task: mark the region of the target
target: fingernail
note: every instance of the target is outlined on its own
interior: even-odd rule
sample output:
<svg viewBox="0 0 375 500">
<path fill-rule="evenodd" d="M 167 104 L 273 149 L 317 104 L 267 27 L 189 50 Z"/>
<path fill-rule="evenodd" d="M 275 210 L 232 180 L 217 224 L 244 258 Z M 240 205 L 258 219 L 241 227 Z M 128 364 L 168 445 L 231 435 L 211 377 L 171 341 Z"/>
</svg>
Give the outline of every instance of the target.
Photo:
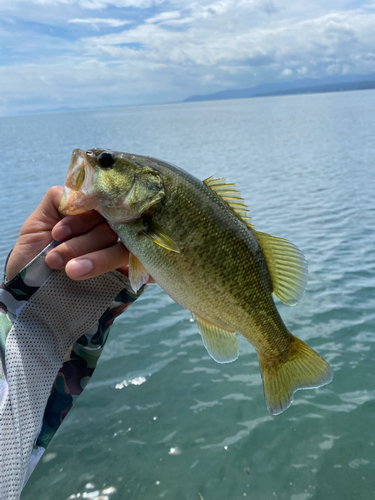
<svg viewBox="0 0 375 500">
<path fill-rule="evenodd" d="M 63 267 L 64 263 L 62 258 L 59 253 L 55 252 L 52 252 L 48 254 L 46 258 L 46 262 L 49 267 L 53 269 L 59 269 Z"/>
<path fill-rule="evenodd" d="M 53 236 L 56 241 L 64 241 L 70 238 L 72 233 L 71 229 L 68 225 L 64 224 L 66 225 L 61 225 L 55 228 L 53 232 Z"/>
<path fill-rule="evenodd" d="M 74 278 L 78 278 L 83 276 L 89 273 L 93 268 L 93 264 L 90 260 L 86 259 L 73 259 L 68 263 L 66 267 L 66 271 L 69 277 Z"/>
</svg>

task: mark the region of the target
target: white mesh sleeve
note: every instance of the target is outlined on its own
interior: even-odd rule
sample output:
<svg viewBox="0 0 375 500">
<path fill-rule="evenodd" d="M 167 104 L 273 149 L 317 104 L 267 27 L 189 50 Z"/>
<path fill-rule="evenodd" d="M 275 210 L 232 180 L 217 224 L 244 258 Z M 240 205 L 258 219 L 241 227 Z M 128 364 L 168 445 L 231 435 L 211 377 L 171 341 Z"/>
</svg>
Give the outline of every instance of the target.
<svg viewBox="0 0 375 500">
<path fill-rule="evenodd" d="M 28 463 L 49 395 L 56 375 L 62 364 L 62 360 L 69 347 L 97 321 L 111 304 L 120 291 L 128 284 L 128 279 L 116 271 L 84 281 L 71 281 L 63 271 L 54 271 L 47 280 L 29 300 L 20 313 L 6 339 L 5 358 L 3 362 L 7 385 L 2 384 L 2 395 L 0 409 L 0 500 L 16 499 L 20 496 Z"/>
</svg>

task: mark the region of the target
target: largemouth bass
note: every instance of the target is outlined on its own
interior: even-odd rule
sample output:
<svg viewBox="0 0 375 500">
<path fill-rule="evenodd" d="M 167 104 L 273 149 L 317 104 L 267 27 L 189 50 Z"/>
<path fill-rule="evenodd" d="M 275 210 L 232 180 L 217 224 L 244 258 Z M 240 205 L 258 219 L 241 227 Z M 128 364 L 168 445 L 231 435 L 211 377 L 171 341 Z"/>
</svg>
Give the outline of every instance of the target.
<svg viewBox="0 0 375 500">
<path fill-rule="evenodd" d="M 294 392 L 300 389 L 321 387 L 333 379 L 328 363 L 305 343 L 290 333 L 281 318 L 275 305 L 272 293 L 287 305 L 294 305 L 302 297 L 307 277 L 307 267 L 303 254 L 287 240 L 256 231 L 247 212 L 247 208 L 233 184 L 226 184 L 224 178 L 201 181 L 180 168 L 154 158 L 98 149 L 84 151 L 76 149 L 73 153 L 66 180 L 66 187 L 60 206 L 62 215 L 72 215 L 95 209 L 102 214 L 130 252 L 129 273 L 132 288 L 136 291 L 151 276 L 174 301 L 192 312 L 206 348 L 213 359 L 220 363 L 230 362 L 238 357 L 237 333 L 243 335 L 255 348 L 258 355 L 267 407 L 271 414 L 279 414 L 291 405 Z"/>
</svg>

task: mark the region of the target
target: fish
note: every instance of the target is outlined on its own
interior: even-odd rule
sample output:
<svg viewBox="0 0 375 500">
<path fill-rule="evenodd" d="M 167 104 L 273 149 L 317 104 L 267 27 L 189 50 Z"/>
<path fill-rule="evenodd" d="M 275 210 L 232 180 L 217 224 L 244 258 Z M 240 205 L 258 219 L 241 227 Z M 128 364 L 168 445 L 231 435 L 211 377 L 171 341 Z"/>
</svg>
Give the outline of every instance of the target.
<svg viewBox="0 0 375 500">
<path fill-rule="evenodd" d="M 129 277 L 132 289 L 136 291 L 151 277 L 175 302 L 191 312 L 208 353 L 218 363 L 227 363 L 238 359 L 238 345 L 236 335 L 240 334 L 252 344 L 258 356 L 264 394 L 268 410 L 273 415 L 279 414 L 289 407 L 297 390 L 322 387 L 332 381 L 332 372 L 328 363 L 314 350 L 288 330 L 277 309 L 273 295 L 287 305 L 295 305 L 302 297 L 307 281 L 307 262 L 301 251 L 287 240 L 256 230 L 239 191 L 223 177 L 217 179 L 210 177 L 202 181 L 175 165 L 151 157 L 94 148 L 89 150 L 74 149 L 72 156 L 59 209 L 61 216 L 79 214 L 94 208 L 104 217 L 129 251 Z"/>
</svg>

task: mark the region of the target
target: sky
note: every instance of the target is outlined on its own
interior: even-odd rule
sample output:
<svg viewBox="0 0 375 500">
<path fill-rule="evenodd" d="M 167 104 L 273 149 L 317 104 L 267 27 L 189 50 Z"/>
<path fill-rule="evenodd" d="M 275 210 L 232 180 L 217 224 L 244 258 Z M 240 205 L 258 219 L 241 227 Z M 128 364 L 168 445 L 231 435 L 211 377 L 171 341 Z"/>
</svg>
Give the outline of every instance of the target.
<svg viewBox="0 0 375 500">
<path fill-rule="evenodd" d="M 247 88 L 260 84 L 347 74 L 369 74 L 375 72 L 375 1 L 302 0 L 81 0 L 0 0 L 0 116 L 52 110 L 67 107 L 75 109 L 179 102 L 193 95 L 210 93 L 222 90 Z"/>
</svg>

